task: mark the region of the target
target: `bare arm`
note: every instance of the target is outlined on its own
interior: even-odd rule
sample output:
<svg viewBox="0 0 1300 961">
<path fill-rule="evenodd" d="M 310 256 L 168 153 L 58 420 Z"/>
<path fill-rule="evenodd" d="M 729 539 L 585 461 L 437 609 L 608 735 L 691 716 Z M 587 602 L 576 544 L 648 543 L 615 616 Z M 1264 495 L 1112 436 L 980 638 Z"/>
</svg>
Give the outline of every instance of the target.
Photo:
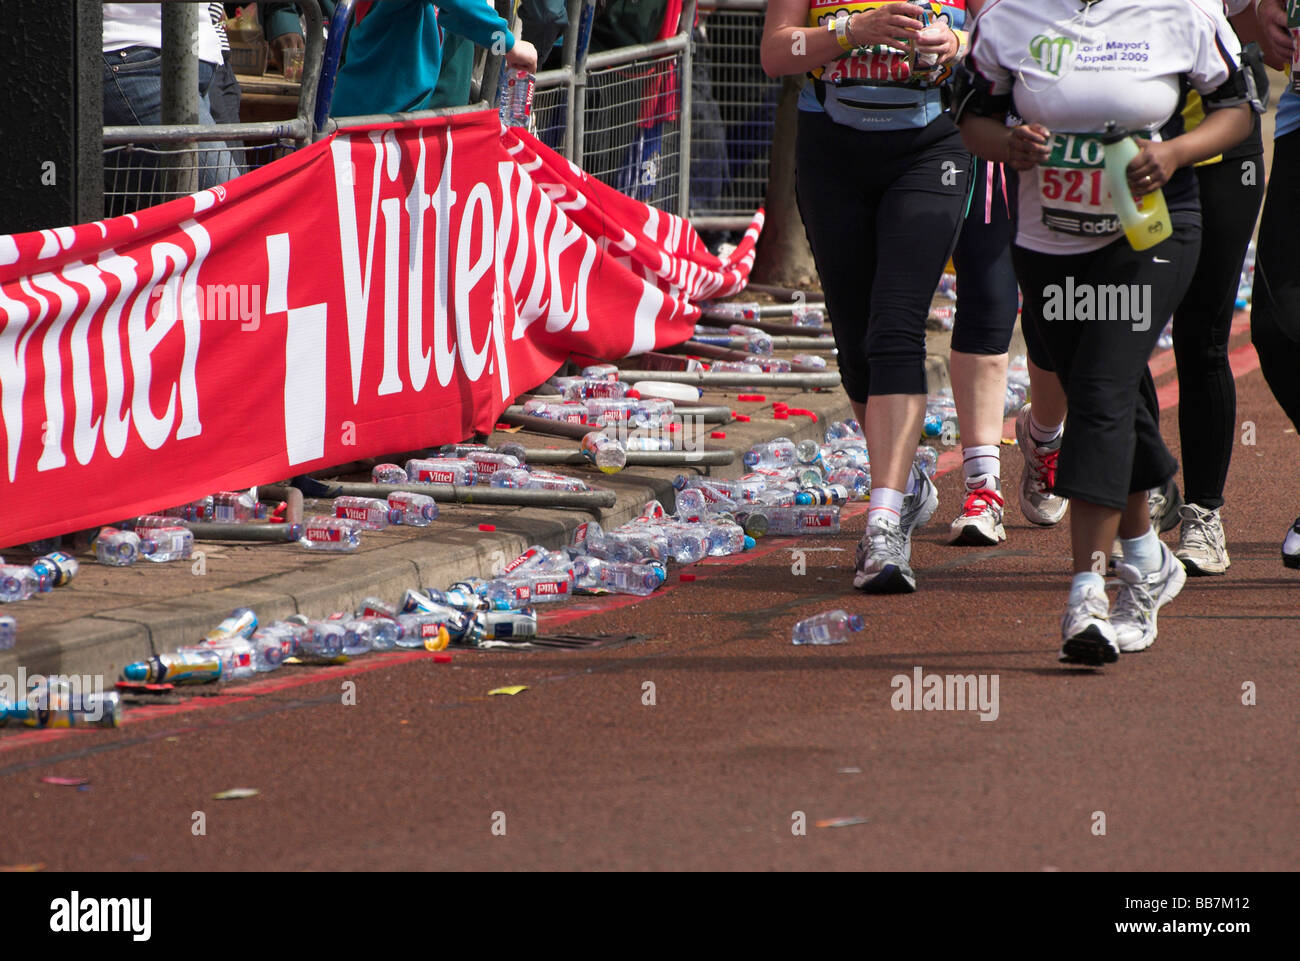
<svg viewBox="0 0 1300 961">
<path fill-rule="evenodd" d="M 807 0 L 769 0 L 760 51 L 763 70 L 772 77 L 803 73 L 828 64 L 845 53 L 835 34 L 822 27 L 808 27 L 807 20 L 809 8 Z M 854 46 L 881 44 L 902 52 L 910 52 L 909 41 L 914 40 L 922 28 L 919 7 L 909 3 L 891 3 L 866 13 L 855 13 L 849 18 L 847 38 Z"/>
</svg>

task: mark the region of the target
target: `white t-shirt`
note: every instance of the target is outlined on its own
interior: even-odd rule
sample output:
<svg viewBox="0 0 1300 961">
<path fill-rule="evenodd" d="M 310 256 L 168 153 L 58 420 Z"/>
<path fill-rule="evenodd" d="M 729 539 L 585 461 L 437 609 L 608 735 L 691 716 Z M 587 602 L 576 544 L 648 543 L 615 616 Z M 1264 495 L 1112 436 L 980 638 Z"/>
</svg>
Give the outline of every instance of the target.
<svg viewBox="0 0 1300 961">
<path fill-rule="evenodd" d="M 1102 182 L 1100 143 L 1094 138 L 1068 135 L 1101 134 L 1111 120 L 1121 128 L 1159 138 L 1157 131 L 1171 118 L 1180 103 L 1179 81 L 1184 75 L 1202 95 L 1215 91 L 1239 68 L 1240 44 L 1224 16 L 1222 0 L 1104 0 L 1086 5 L 1077 0 L 991 0 L 975 21 L 969 63 L 992 87 L 994 95 L 1012 93 L 1014 112 L 1028 123 L 1039 123 L 1053 133 L 1053 158 L 1046 164 L 1021 174 L 1017 244 L 1028 249 L 1051 254 L 1080 253 L 1098 249 L 1122 236 L 1110 197 Z"/>
<path fill-rule="evenodd" d="M 161 49 L 161 9 L 158 3 L 104 3 L 103 8 L 103 53 L 134 46 Z M 208 4 L 204 3 L 200 5 L 198 28 L 198 59 L 216 65 L 222 64 L 222 60 L 219 36 L 209 17 Z"/>
</svg>

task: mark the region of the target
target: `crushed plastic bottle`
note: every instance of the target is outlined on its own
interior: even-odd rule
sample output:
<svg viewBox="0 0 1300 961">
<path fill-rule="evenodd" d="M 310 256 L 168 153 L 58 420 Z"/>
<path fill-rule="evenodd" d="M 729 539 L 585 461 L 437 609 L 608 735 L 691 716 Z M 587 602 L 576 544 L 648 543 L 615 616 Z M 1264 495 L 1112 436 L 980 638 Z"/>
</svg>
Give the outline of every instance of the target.
<svg viewBox="0 0 1300 961">
<path fill-rule="evenodd" d="M 734 337 L 739 337 L 744 339 L 747 351 L 752 354 L 765 356 L 774 353 L 774 341 L 772 335 L 756 328 L 740 324 L 732 324 L 727 331 Z"/>
<path fill-rule="evenodd" d="M 734 301 L 732 302 L 714 302 L 703 305 L 702 314 L 710 319 L 725 320 L 737 320 L 756 319 L 759 315 L 759 304 L 755 302 Z"/>
<path fill-rule="evenodd" d="M 0 615 L 0 650 L 5 650 L 12 649 L 15 645 L 17 637 L 18 624 L 14 617 L 6 615 Z"/>
<path fill-rule="evenodd" d="M 477 470 L 477 484 L 485 484 L 489 483 L 491 475 L 499 470 L 516 469 L 521 468 L 522 460 L 514 456 L 485 448 L 481 450 L 465 451 L 464 458 L 472 462 Z"/>
<path fill-rule="evenodd" d="M 402 633 L 402 627 L 396 619 L 380 617 L 364 617 L 344 621 L 345 625 L 357 636 L 359 642 L 366 644 L 370 650 L 383 651 L 395 648 Z"/>
<path fill-rule="evenodd" d="M 575 562 L 575 569 L 580 571 L 579 578 L 587 590 L 597 588 L 614 593 L 644 596 L 651 594 L 666 580 L 666 571 L 660 564 L 641 564 L 584 557 Z"/>
<path fill-rule="evenodd" d="M 871 481 L 869 472 L 855 467 L 843 467 L 830 471 L 827 475 L 828 483 L 844 487 L 852 500 L 863 500 L 869 498 Z"/>
<path fill-rule="evenodd" d="M 824 327 L 826 323 L 826 313 L 823 305 L 797 304 L 792 307 L 790 323 L 795 326 L 818 328 Z"/>
<path fill-rule="evenodd" d="M 409 483 L 429 483 L 472 486 L 477 482 L 478 468 L 474 461 L 461 458 L 442 458 L 424 459 L 419 458 L 408 460 L 405 467 Z"/>
<path fill-rule="evenodd" d="M 850 615 L 842 610 L 833 610 L 798 622 L 794 627 L 792 634 L 792 644 L 797 645 L 831 645 L 845 643 L 850 633 L 861 631 L 865 625 L 861 615 Z"/>
<path fill-rule="evenodd" d="M 360 527 L 367 530 L 381 530 L 392 524 L 401 522 L 401 511 L 391 506 L 388 501 L 377 498 L 350 496 L 341 496 L 334 499 L 334 511 L 336 517 L 352 520 Z"/>
<path fill-rule="evenodd" d="M 106 526 L 100 530 L 94 544 L 97 559 L 100 563 L 111 566 L 128 566 L 136 562 L 141 554 L 141 539 L 136 533 Z"/>
<path fill-rule="evenodd" d="M 619 369 L 616 365 L 610 364 L 598 364 L 584 367 L 581 372 L 582 377 L 591 380 L 618 381 Z"/>
<path fill-rule="evenodd" d="M 438 614 L 424 613 L 408 613 L 398 615 L 397 620 L 403 631 L 396 641 L 397 646 L 410 649 L 422 648 L 436 651 L 445 650 L 450 643 L 451 638 L 444 618 Z"/>
<path fill-rule="evenodd" d="M 563 394 L 565 401 L 585 401 L 591 399 L 624 399 L 629 389 L 629 384 L 616 380 L 582 378 L 566 386 Z"/>
<path fill-rule="evenodd" d="M 309 549 L 339 551 L 351 551 L 357 549 L 360 543 L 360 530 L 356 523 L 348 519 L 322 515 L 315 515 L 305 519 L 303 525 L 303 534 L 298 543 Z"/>
<path fill-rule="evenodd" d="M 495 609 L 520 609 L 528 606 L 531 601 L 531 579 L 526 576 L 507 576 L 491 580 L 484 586 L 483 595 Z"/>
<path fill-rule="evenodd" d="M 532 416 L 572 423 L 582 424 L 587 422 L 589 412 L 585 403 L 553 401 L 545 401 L 537 399 L 526 401 L 523 413 Z"/>
<path fill-rule="evenodd" d="M 409 492 L 393 492 L 388 495 L 387 502 L 399 515 L 399 522 L 404 525 L 420 527 L 427 526 L 439 516 L 439 509 L 433 498 L 427 495 Z"/>
<path fill-rule="evenodd" d="M 309 621 L 308 626 L 312 632 L 301 640 L 299 654 L 300 658 L 313 661 L 331 661 L 345 655 L 347 647 L 355 649 L 358 643 L 355 633 L 340 620 Z"/>
<path fill-rule="evenodd" d="M 865 447 L 866 441 L 861 424 L 853 418 L 847 420 L 834 422 L 828 425 L 825 432 L 825 440 L 827 444 L 848 440 Z"/>
<path fill-rule="evenodd" d="M 806 368 L 821 370 L 827 369 L 828 363 L 825 357 L 816 354 L 798 353 L 792 359 L 793 365 L 800 365 Z"/>
</svg>

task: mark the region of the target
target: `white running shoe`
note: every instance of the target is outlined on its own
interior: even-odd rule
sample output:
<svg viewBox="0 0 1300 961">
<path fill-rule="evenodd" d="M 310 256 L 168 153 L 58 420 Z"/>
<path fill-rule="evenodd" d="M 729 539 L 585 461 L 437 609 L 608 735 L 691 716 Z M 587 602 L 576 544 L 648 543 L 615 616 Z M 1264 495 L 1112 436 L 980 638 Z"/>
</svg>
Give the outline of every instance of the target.
<svg viewBox="0 0 1300 961">
<path fill-rule="evenodd" d="M 853 587 L 868 593 L 910 593 L 916 590 L 915 576 L 910 566 L 910 538 L 899 523 L 879 519 L 869 524 L 858 549 L 858 561 Z"/>
<path fill-rule="evenodd" d="M 1145 575 L 1135 567 L 1121 561 L 1115 568 L 1122 584 L 1110 619 L 1114 628 L 1120 651 L 1127 653 L 1142 651 L 1151 646 L 1157 635 L 1157 614 L 1159 609 L 1175 597 L 1181 591 L 1187 576 L 1183 566 L 1167 545 L 1161 542 L 1162 564 L 1157 571 Z"/>
<path fill-rule="evenodd" d="M 966 481 L 966 497 L 962 513 L 951 523 L 951 545 L 993 546 L 1007 539 L 1003 523 L 1004 501 L 995 478 L 987 474 Z"/>
<path fill-rule="evenodd" d="M 1179 535 L 1179 546 L 1174 555 L 1183 563 L 1188 575 L 1213 575 L 1225 573 L 1230 564 L 1221 518 L 1218 509 L 1211 510 L 1189 503 L 1180 507 L 1181 523 Z"/>
<path fill-rule="evenodd" d="M 1095 666 L 1117 662 L 1120 652 L 1115 629 L 1110 620 L 1108 598 L 1104 591 L 1094 587 L 1083 592 L 1080 598 L 1069 603 L 1061 621 L 1063 645 L 1058 658 L 1062 663 Z"/>
<path fill-rule="evenodd" d="M 910 491 L 905 494 L 900 516 L 900 525 L 908 538 L 910 559 L 910 539 L 914 531 L 929 521 L 937 509 L 938 503 L 937 489 L 930 477 L 914 463 L 911 469 L 909 484 Z"/>
<path fill-rule="evenodd" d="M 1020 485 L 1019 502 L 1023 514 L 1030 522 L 1040 526 L 1052 526 L 1060 522 L 1068 507 L 1068 499 L 1052 494 L 1061 442 L 1060 436 L 1048 444 L 1040 446 L 1033 440 L 1029 428 L 1031 404 L 1026 404 L 1016 417 L 1016 437 L 1025 462 Z"/>
<path fill-rule="evenodd" d="M 1300 569 L 1300 518 L 1297 518 L 1292 527 L 1286 535 L 1282 548 L 1282 557 L 1284 565 L 1291 569 Z"/>
</svg>

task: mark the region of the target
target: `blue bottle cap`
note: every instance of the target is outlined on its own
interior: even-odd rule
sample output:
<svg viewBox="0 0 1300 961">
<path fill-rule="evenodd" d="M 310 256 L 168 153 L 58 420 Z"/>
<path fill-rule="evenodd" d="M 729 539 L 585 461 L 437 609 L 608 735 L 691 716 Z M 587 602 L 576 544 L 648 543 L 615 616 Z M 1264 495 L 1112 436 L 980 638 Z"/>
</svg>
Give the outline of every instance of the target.
<svg viewBox="0 0 1300 961">
<path fill-rule="evenodd" d="M 756 540 L 747 534 L 744 538 L 744 550 L 747 551 L 753 549 L 756 545 Z"/>
<path fill-rule="evenodd" d="M 864 618 L 860 615 L 850 615 L 848 619 L 848 625 L 854 632 L 861 631 L 864 627 Z"/>
<path fill-rule="evenodd" d="M 812 495 L 805 491 L 800 491 L 795 494 L 795 503 L 798 505 L 810 505 L 814 503 Z"/>
<path fill-rule="evenodd" d="M 135 662 L 125 666 L 123 670 L 123 679 L 132 682 L 143 682 L 147 681 L 149 672 L 149 665 L 145 662 Z"/>
</svg>

